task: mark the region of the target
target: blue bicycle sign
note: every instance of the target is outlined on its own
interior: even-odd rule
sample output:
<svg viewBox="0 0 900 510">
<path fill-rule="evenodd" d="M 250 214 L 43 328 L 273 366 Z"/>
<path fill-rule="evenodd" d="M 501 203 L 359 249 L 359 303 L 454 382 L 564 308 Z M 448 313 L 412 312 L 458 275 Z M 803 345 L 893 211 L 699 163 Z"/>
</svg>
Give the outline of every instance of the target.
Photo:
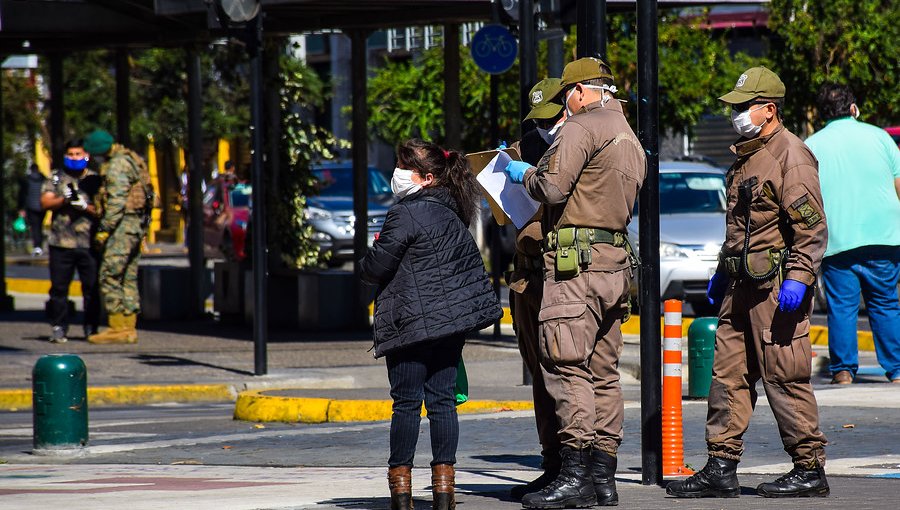
<svg viewBox="0 0 900 510">
<path fill-rule="evenodd" d="M 503 25 L 484 25 L 471 40 L 471 55 L 477 66 L 490 74 L 501 74 L 510 69 L 515 61 L 517 54 L 517 41 Z"/>
</svg>

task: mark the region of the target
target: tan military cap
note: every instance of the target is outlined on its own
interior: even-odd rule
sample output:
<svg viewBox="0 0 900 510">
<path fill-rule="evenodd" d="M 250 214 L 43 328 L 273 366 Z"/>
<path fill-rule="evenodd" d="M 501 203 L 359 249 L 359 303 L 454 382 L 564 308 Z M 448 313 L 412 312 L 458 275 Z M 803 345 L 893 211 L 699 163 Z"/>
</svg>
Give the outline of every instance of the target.
<svg viewBox="0 0 900 510">
<path fill-rule="evenodd" d="M 610 74 L 601 70 L 600 66 L 603 65 L 608 67 L 606 63 L 597 58 L 591 57 L 586 57 L 573 61 L 566 65 L 562 74 L 561 85 L 564 88 L 579 83 L 594 79 L 607 78 L 613 81 L 614 77 Z"/>
<path fill-rule="evenodd" d="M 740 76 L 732 91 L 720 97 L 719 100 L 729 104 L 740 104 L 750 101 L 759 97 L 768 98 L 784 98 L 786 89 L 784 84 L 774 72 L 763 66 L 749 68 Z"/>
<path fill-rule="evenodd" d="M 537 83 L 531 90 L 528 95 L 530 110 L 525 119 L 551 119 L 557 116 L 563 107 L 561 103 L 552 101 L 558 96 L 562 89 L 560 78 L 547 78 Z"/>
</svg>

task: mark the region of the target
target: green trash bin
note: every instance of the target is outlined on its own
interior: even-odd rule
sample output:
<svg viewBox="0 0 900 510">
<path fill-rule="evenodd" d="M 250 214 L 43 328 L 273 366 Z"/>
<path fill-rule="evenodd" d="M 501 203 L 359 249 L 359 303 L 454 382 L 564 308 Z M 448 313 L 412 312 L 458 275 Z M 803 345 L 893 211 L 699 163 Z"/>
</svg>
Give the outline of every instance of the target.
<svg viewBox="0 0 900 510">
<path fill-rule="evenodd" d="M 33 369 L 33 398 L 32 402 L 33 418 L 33 441 L 34 453 L 55 452 L 66 450 L 79 450 L 88 443 L 88 413 L 86 368 L 84 362 L 77 356 L 70 354 L 51 354 L 40 357 Z"/>
<path fill-rule="evenodd" d="M 716 330 L 718 322 L 717 317 L 705 317 L 695 319 L 691 324 L 688 330 L 688 345 L 689 365 L 688 369 L 689 385 L 688 396 L 693 397 L 708 397 L 712 376 L 712 369 L 714 354 Z"/>
</svg>

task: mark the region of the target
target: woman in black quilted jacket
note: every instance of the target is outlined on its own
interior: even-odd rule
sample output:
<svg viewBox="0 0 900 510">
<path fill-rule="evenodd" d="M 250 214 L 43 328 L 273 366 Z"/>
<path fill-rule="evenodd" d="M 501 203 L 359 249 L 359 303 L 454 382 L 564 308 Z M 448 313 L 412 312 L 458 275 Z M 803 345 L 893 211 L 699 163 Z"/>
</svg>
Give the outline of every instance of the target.
<svg viewBox="0 0 900 510">
<path fill-rule="evenodd" d="M 392 509 L 411 509 L 411 471 L 419 429 L 421 408 L 424 401 L 431 426 L 433 509 L 455 509 L 454 486 L 454 466 L 459 433 L 454 390 L 465 335 L 495 322 L 502 312 L 487 275 L 477 246 L 467 227 L 478 213 L 479 190 L 464 155 L 415 138 L 398 147 L 398 163 L 391 184 L 398 201 L 388 212 L 382 231 L 361 263 L 363 279 L 377 285 L 374 336 L 376 357 L 386 356 L 393 406 L 390 435 L 389 482 Z"/>
</svg>

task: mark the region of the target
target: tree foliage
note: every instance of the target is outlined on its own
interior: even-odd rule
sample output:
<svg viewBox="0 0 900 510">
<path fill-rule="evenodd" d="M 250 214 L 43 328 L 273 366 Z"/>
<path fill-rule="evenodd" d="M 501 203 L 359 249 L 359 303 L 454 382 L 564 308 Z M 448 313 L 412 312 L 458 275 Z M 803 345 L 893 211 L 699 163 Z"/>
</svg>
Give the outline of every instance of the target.
<svg viewBox="0 0 900 510">
<path fill-rule="evenodd" d="M 0 74 L 0 82 L 2 98 L 3 159 L 0 176 L 3 180 L 3 195 L 0 199 L 3 204 L 10 204 L 5 208 L 7 213 L 11 213 L 17 203 L 20 181 L 25 175 L 33 149 L 31 141 L 40 125 L 40 117 L 38 111 L 40 96 L 33 80 L 25 73 L 3 70 Z"/>
<path fill-rule="evenodd" d="M 900 37 L 900 4 L 895 0 L 833 0 L 818 2 L 807 0 L 773 0 L 770 4 L 770 27 L 773 33 L 771 57 L 776 71 L 785 83 L 787 89 L 786 122 L 796 128 L 806 128 L 807 132 L 815 123 L 815 94 L 823 82 L 830 81 L 849 85 L 855 92 L 865 121 L 879 125 L 896 125 L 900 119 L 900 47 L 897 42 Z"/>
<path fill-rule="evenodd" d="M 279 71 L 272 86 L 278 89 L 280 118 L 280 137 L 278 141 L 279 167 L 275 169 L 276 175 L 268 181 L 276 185 L 269 186 L 272 206 L 270 214 L 272 218 L 270 237 L 282 262 L 289 267 L 300 268 L 315 266 L 324 261 L 327 257 L 312 240 L 313 229 L 305 217 L 306 197 L 318 194 L 317 182 L 311 170 L 314 161 L 320 159 L 333 159 L 335 148 L 347 146 L 346 142 L 339 141 L 327 130 L 315 125 L 308 120 L 310 111 L 323 107 L 325 99 L 324 84 L 315 72 L 284 50 L 284 41 L 270 45 L 269 50 L 279 52 Z"/>
<path fill-rule="evenodd" d="M 749 57 L 743 54 L 731 56 L 724 35 L 716 36 L 701 27 L 706 15 L 686 17 L 673 10 L 661 15 L 659 26 L 659 55 L 660 131 L 689 132 L 705 112 L 721 110 L 716 101 L 717 97 L 732 87 L 736 75 L 751 65 Z M 411 59 L 399 61 L 388 61 L 384 67 L 377 70 L 368 85 L 371 134 L 393 145 L 415 135 L 441 142 L 444 136 L 443 99 L 443 48 L 433 48 Z M 489 146 L 489 75 L 477 68 L 466 47 L 461 49 L 461 102 L 463 106 L 463 145 L 466 150 L 478 150 Z M 620 98 L 631 100 L 626 107 L 631 123 L 636 124 L 637 83 L 636 15 L 631 13 L 611 15 L 608 19 L 608 36 L 607 59 L 615 75 Z M 499 97 L 501 137 L 518 137 L 518 63 L 510 71 L 501 76 Z M 541 43 L 538 54 L 538 77 L 547 77 L 546 45 Z M 573 60 L 576 39 L 573 33 L 565 39 L 564 62 Z"/>
</svg>

